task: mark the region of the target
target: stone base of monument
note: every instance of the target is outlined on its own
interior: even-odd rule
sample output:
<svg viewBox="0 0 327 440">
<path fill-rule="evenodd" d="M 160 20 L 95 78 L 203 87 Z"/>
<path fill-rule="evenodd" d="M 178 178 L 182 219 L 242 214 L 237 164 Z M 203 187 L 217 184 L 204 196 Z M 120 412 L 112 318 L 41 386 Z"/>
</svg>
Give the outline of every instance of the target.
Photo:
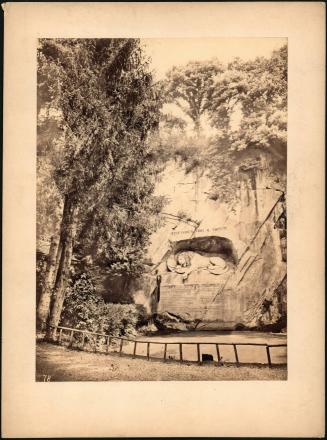
<svg viewBox="0 0 327 440">
<path fill-rule="evenodd" d="M 279 331 L 286 326 L 286 313 L 281 309 L 282 305 L 277 293 L 272 294 L 269 301 L 265 299 L 267 295 L 263 280 L 263 285 L 256 286 L 254 282 L 236 286 L 231 284 L 227 287 L 223 283 L 181 284 L 165 284 L 161 285 L 160 301 L 157 308 L 154 323 L 159 330 L 163 331 L 212 330 L 247 330 Z"/>
<path fill-rule="evenodd" d="M 179 318 L 174 317 L 168 313 L 165 312 L 161 314 L 157 314 L 157 315 L 154 319 L 154 323 L 158 330 L 161 331 L 183 331 L 190 330 L 193 328 L 192 323 L 187 322 L 187 323 L 182 320 L 182 318 L 178 319 Z"/>
<path fill-rule="evenodd" d="M 206 330 L 217 330 L 221 329 L 228 330 L 233 330 L 241 321 L 241 305 L 235 291 L 226 291 L 220 296 L 221 284 L 196 284 L 174 285 L 162 285 L 161 290 L 161 297 L 157 312 L 158 314 L 155 323 L 160 330 L 193 330 L 197 329 Z"/>
</svg>

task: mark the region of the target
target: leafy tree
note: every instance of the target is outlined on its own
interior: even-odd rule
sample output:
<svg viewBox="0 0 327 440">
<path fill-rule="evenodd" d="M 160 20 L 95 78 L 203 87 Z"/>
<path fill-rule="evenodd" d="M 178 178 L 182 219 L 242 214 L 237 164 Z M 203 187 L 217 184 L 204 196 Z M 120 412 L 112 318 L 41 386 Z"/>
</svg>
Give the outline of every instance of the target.
<svg viewBox="0 0 327 440">
<path fill-rule="evenodd" d="M 168 102 L 174 102 L 193 121 L 196 132 L 199 132 L 201 125 L 201 117 L 207 109 L 214 84 L 214 78 L 219 74 L 223 72 L 223 66 L 216 60 L 202 62 L 190 62 L 184 66 L 176 67 L 167 73 L 166 88 L 167 98 Z"/>
<path fill-rule="evenodd" d="M 287 47 L 285 46 L 279 50 L 274 52 L 270 59 L 258 58 L 254 61 L 242 62 L 238 58 L 231 63 L 225 74 L 218 78 L 213 89 L 209 105 L 212 122 L 219 128 L 229 129 L 233 149 L 240 150 L 251 147 L 264 148 L 273 148 L 276 143 L 286 145 L 286 121 L 287 99 Z M 234 134 L 230 124 L 230 117 L 238 104 L 241 114 L 241 124 Z"/>
<path fill-rule="evenodd" d="M 236 198 L 240 178 L 235 172 L 247 174 L 253 181 L 253 189 L 256 189 L 255 184 L 256 175 L 260 170 L 266 174 L 267 180 L 276 181 L 280 189 L 285 189 L 286 171 L 287 119 L 287 47 L 285 46 L 271 54 L 271 58 L 258 58 L 253 61 L 243 62 L 239 59 L 234 60 L 228 67 L 225 73 L 217 79 L 213 88 L 208 109 L 211 121 L 218 131 L 217 138 L 210 151 L 211 175 L 214 182 L 214 193 L 222 200 L 229 201 Z M 236 112 L 239 120 L 238 126 L 233 126 L 232 119 Z"/>
<path fill-rule="evenodd" d="M 113 193 L 105 194 L 102 201 L 91 209 L 84 212 L 81 218 L 81 227 L 76 242 L 76 252 L 80 255 L 88 258 L 92 266 L 105 268 L 107 273 L 120 274 L 126 276 L 136 276 L 142 273 L 144 269 L 143 262 L 144 255 L 148 245 L 151 233 L 155 231 L 160 223 L 159 214 L 164 202 L 164 197 L 152 197 L 148 196 L 154 191 L 155 179 L 154 172 L 155 166 L 145 163 L 142 168 L 132 171 Z"/>
<path fill-rule="evenodd" d="M 51 175 L 62 200 L 58 251 L 56 260 L 57 264 L 53 300 L 51 306 L 50 326 L 56 327 L 59 321 L 70 271 L 75 237 L 79 238 L 87 219 L 94 235 L 102 239 L 109 233 L 112 225 L 124 222 L 124 208 L 128 205 L 130 222 L 143 215 L 156 213 L 160 204 L 152 195 L 155 172 L 150 172 L 153 157 L 151 147 L 147 141 L 148 133 L 158 126 L 158 95 L 152 84 L 152 79 L 137 39 L 78 39 L 74 40 L 56 39 L 45 39 L 40 42 L 38 57 L 39 106 L 45 115 L 56 119 L 56 129 L 50 144 L 49 160 L 51 164 Z M 110 219 L 104 235 L 94 233 L 107 214 Z M 121 242 L 112 250 L 119 253 Z M 125 196 L 125 206 L 119 206 Z M 134 197 L 134 206 L 128 204 Z M 113 235 L 119 236 L 119 227 Z M 48 289 L 44 294 L 52 294 Z M 45 322 L 44 314 L 40 318 Z"/>
<path fill-rule="evenodd" d="M 256 177 L 259 172 L 264 172 L 268 182 L 285 190 L 286 174 L 286 131 L 287 109 L 287 47 L 285 46 L 273 53 L 270 58 L 261 57 L 251 61 L 244 61 L 239 58 L 235 59 L 225 68 L 216 60 L 207 62 L 195 63 L 173 68 L 167 77 L 168 101 L 174 102 L 194 121 L 195 133 L 188 133 L 176 123 L 168 125 L 165 119 L 160 129 L 161 142 L 168 147 L 172 157 L 178 158 L 185 167 L 186 172 L 208 173 L 213 182 L 211 198 L 233 205 L 238 202 L 240 184 L 242 180 L 248 181 L 252 188 L 256 190 Z M 215 130 L 212 136 L 205 137 L 203 132 L 199 137 L 200 118 L 205 112 Z"/>
</svg>

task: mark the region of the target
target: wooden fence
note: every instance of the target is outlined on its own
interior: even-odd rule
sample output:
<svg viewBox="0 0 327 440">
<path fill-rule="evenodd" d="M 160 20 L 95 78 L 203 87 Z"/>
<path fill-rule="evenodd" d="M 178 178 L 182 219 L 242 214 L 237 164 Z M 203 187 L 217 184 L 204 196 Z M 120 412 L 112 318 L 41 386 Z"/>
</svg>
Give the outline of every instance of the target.
<svg viewBox="0 0 327 440">
<path fill-rule="evenodd" d="M 134 344 L 132 358 L 136 357 L 137 346 L 141 344 L 146 344 L 146 356 L 142 356 L 150 360 L 150 349 L 151 345 L 164 345 L 164 351 L 162 360 L 167 362 L 167 346 L 176 345 L 179 347 L 179 362 L 183 363 L 183 346 L 195 345 L 197 349 L 197 362 L 201 365 L 201 346 L 214 346 L 217 356 L 218 363 L 220 363 L 222 359 L 220 351 L 221 346 L 233 346 L 235 362 L 238 367 L 241 364 L 237 347 L 242 346 L 259 346 L 264 347 L 266 351 L 267 363 L 270 367 L 274 365 L 282 365 L 280 364 L 273 364 L 271 358 L 271 349 L 279 347 L 287 347 L 287 344 L 274 344 L 247 342 L 177 342 L 155 341 L 145 341 L 116 336 L 111 336 L 100 333 L 91 332 L 84 330 L 75 329 L 71 328 L 59 326 L 55 328 L 58 342 L 59 344 L 63 344 L 63 334 L 69 332 L 68 346 L 73 348 L 74 336 L 77 335 L 81 335 L 80 345 L 77 347 L 83 351 L 85 348 L 86 340 L 93 336 L 93 342 L 94 352 L 98 351 L 97 346 L 98 339 L 102 338 L 104 342 L 105 351 L 108 355 L 111 346 L 115 345 L 118 350 L 120 357 L 122 354 L 126 355 L 123 351 L 123 347 L 124 341 Z M 258 362 L 250 362 L 254 364 Z M 193 362 L 188 360 L 187 362 Z"/>
</svg>

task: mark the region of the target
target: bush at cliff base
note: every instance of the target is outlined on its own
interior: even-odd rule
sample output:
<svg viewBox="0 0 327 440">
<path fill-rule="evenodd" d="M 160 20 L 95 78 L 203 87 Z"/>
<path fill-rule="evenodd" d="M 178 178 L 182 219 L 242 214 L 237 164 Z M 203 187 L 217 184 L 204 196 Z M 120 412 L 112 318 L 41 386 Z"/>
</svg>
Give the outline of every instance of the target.
<svg viewBox="0 0 327 440">
<path fill-rule="evenodd" d="M 113 336 L 133 336 L 137 334 L 137 327 L 144 319 L 144 313 L 142 308 L 134 304 L 119 304 L 105 303 L 102 297 L 97 294 L 90 278 L 86 273 L 82 273 L 78 278 L 72 281 L 70 286 L 67 290 L 60 323 L 61 326 L 101 333 Z"/>
</svg>

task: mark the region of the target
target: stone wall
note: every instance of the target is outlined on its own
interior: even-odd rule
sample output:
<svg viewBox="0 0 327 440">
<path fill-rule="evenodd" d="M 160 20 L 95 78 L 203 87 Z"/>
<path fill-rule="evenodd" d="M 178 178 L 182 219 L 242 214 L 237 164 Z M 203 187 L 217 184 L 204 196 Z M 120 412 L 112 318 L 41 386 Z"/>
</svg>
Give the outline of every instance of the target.
<svg viewBox="0 0 327 440">
<path fill-rule="evenodd" d="M 279 330 L 286 327 L 286 260 L 281 238 L 285 241 L 285 229 L 281 235 L 278 220 L 285 210 L 285 204 L 281 201 L 277 202 L 281 194 L 273 190 L 268 190 L 254 193 L 250 184 L 243 183 L 240 209 L 232 214 L 227 212 L 225 207 L 207 198 L 208 183 L 203 176 L 194 188 L 192 184 L 193 175 L 179 181 L 175 175 L 175 184 L 169 189 L 172 202 L 166 209 L 165 225 L 153 236 L 149 254 L 153 263 L 152 272 L 145 277 L 144 284 L 141 280 L 134 294 L 135 302 L 145 304 L 149 313 L 154 312 L 155 322 L 160 329 L 176 329 L 180 330 L 197 329 L 233 329 L 240 328 L 267 329 L 275 327 Z M 181 251 L 178 243 L 191 241 L 200 237 L 214 237 L 231 240 L 239 261 L 232 261 L 223 254 L 205 253 L 190 246 L 191 251 Z M 156 307 L 153 303 L 153 292 L 156 286 L 154 273 L 161 274 L 160 300 Z M 188 218 L 178 218 L 178 207 L 188 207 Z M 260 175 L 260 185 L 264 188 L 264 179 Z M 187 199 L 195 202 L 187 204 Z M 278 293 L 282 286 L 283 294 Z"/>
</svg>

